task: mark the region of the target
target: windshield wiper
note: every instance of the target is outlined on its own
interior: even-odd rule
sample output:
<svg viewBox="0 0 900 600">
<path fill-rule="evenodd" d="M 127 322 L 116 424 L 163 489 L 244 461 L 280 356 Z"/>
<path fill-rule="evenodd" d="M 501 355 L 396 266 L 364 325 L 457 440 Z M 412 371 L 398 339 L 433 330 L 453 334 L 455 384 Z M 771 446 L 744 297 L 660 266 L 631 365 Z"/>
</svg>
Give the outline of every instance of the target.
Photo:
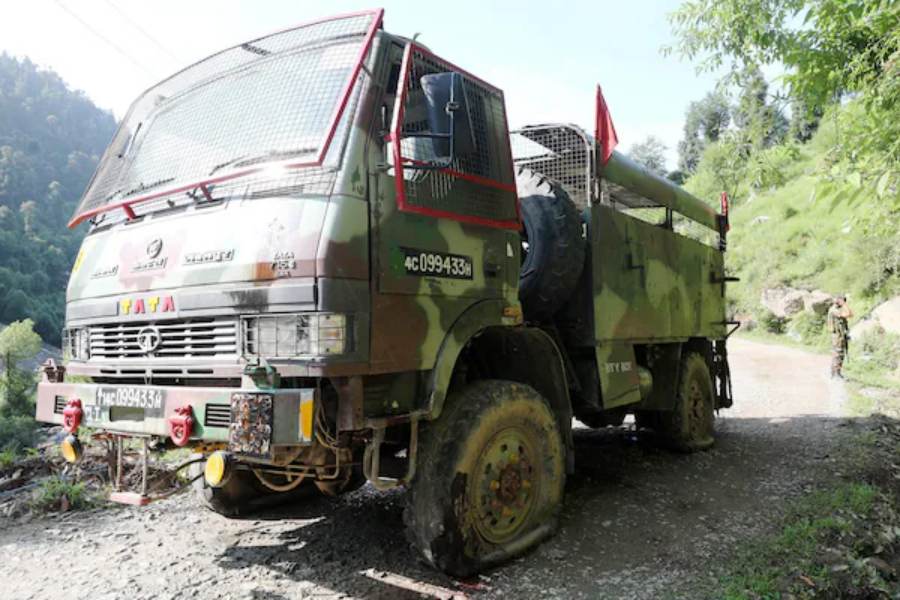
<svg viewBox="0 0 900 600">
<path fill-rule="evenodd" d="M 210 176 L 222 169 L 229 166 L 240 167 L 252 166 L 252 165 L 283 160 L 313 153 L 318 149 L 315 147 L 306 147 L 292 150 L 282 151 L 271 151 L 267 153 L 249 157 L 243 155 L 217 165 L 213 167 L 209 174 Z"/>
</svg>

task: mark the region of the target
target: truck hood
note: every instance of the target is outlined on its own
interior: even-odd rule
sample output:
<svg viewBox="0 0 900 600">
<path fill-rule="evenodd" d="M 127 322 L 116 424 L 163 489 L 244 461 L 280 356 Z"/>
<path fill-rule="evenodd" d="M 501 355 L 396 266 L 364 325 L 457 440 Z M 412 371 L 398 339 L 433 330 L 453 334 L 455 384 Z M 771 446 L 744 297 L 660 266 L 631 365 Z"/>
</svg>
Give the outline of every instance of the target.
<svg viewBox="0 0 900 600">
<path fill-rule="evenodd" d="M 86 237 L 73 267 L 67 291 L 67 302 L 132 293 L 206 285 L 264 281 L 285 278 L 316 276 L 316 255 L 328 204 L 328 198 L 276 198 L 230 201 L 220 205 L 203 208 L 196 206 L 167 214 L 163 212 L 151 214 L 136 222 L 120 222 L 106 229 L 98 228 Z"/>
</svg>

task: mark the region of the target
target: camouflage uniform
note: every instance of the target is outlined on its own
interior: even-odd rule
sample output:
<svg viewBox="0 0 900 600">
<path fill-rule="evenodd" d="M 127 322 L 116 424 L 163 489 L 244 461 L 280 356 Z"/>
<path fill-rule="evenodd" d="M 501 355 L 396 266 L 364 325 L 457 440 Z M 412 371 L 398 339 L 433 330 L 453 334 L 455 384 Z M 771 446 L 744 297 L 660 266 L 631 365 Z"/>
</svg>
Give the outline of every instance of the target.
<svg viewBox="0 0 900 600">
<path fill-rule="evenodd" d="M 836 304 L 829 309 L 828 316 L 828 325 L 832 338 L 832 354 L 831 373 L 832 377 L 840 377 L 848 346 L 849 338 L 849 331 L 848 320 L 846 314 L 846 305 L 839 306 Z"/>
</svg>

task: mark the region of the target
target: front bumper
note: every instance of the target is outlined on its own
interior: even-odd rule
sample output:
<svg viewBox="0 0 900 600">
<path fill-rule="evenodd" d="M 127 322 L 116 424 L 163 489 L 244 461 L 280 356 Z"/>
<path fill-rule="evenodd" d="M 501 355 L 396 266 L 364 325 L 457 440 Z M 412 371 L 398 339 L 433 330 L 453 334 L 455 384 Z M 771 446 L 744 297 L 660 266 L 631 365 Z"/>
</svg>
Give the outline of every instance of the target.
<svg viewBox="0 0 900 600">
<path fill-rule="evenodd" d="M 240 453 L 241 438 L 245 439 L 249 428 L 254 435 L 263 430 L 269 438 L 268 448 L 312 443 L 314 410 L 317 400 L 316 388 L 277 389 L 134 385 L 118 385 L 43 381 L 38 385 L 37 396 L 36 420 L 63 425 L 63 412 L 70 401 L 80 400 L 82 413 L 81 425 L 114 433 L 168 437 L 172 435 L 171 423 L 185 414 L 184 407 L 189 407 L 193 422 L 188 442 L 224 442 Z M 245 406 L 259 399 L 262 417 L 254 410 L 250 420 Z"/>
</svg>

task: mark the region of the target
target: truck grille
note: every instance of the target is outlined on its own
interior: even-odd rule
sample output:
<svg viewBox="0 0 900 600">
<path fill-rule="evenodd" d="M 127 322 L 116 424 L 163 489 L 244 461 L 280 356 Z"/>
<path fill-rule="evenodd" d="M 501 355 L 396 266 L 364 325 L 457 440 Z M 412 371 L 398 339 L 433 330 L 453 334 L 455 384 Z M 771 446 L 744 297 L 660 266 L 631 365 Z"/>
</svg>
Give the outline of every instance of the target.
<svg viewBox="0 0 900 600">
<path fill-rule="evenodd" d="M 238 354 L 238 319 L 230 317 L 212 317 L 173 321 L 125 323 L 94 326 L 90 327 L 90 359 L 156 358 L 161 359 L 186 358 L 214 358 L 233 357 Z M 157 348 L 148 354 L 138 344 L 139 331 L 149 327 L 155 327 L 159 331 L 160 342 Z"/>
<path fill-rule="evenodd" d="M 230 404 L 216 404 L 210 403 L 205 405 L 205 412 L 204 427 L 228 427 L 231 422 L 231 408 Z"/>
</svg>

